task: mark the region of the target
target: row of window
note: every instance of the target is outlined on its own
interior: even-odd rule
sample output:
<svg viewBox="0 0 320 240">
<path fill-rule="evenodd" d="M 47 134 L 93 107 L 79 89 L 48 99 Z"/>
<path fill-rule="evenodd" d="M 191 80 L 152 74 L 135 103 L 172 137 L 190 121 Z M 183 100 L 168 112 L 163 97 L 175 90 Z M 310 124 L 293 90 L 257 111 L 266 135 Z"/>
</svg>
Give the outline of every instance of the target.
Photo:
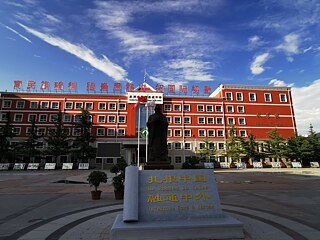
<svg viewBox="0 0 320 240">
<path fill-rule="evenodd" d="M 215 123 L 219 125 L 219 124 L 223 124 L 223 118 L 219 117 L 213 118 L 215 117 L 197 117 L 198 123 L 199 124 L 215 124 Z M 182 118 L 178 116 L 179 117 L 174 117 L 168 116 L 166 117 L 169 124 L 173 124 L 171 123 L 177 124 L 181 124 L 182 122 L 181 120 Z M 235 125 L 236 123 L 235 118 L 233 117 L 228 117 L 228 124 L 231 125 Z M 191 124 L 191 117 L 183 117 L 183 123 L 186 124 Z M 238 121 L 239 125 L 245 125 L 246 123 L 245 118 L 238 118 Z M 173 117 L 173 121 L 172 123 L 172 119 Z"/>
<path fill-rule="evenodd" d="M 168 142 L 168 150 L 195 150 L 202 150 L 206 149 L 206 144 L 201 142 L 200 142 L 198 146 L 194 146 L 194 149 L 191 142 L 184 142 L 186 143 L 178 142 Z M 213 143 L 213 142 L 209 144 L 208 148 L 211 150 L 216 149 L 220 150 L 224 150 L 225 148 L 225 143 L 221 142 Z"/>
<path fill-rule="evenodd" d="M 30 101 L 29 109 L 34 109 L 49 109 L 51 104 L 51 109 L 59 109 L 60 107 L 60 102 L 56 101 L 48 102 L 50 101 Z M 83 109 L 92 110 L 94 109 L 94 102 L 70 102 L 66 101 L 65 104 L 64 108 L 70 110 L 76 109 L 77 110 Z M 98 102 L 98 110 L 117 110 L 117 103 L 109 102 L 111 103 L 102 102 Z M 12 106 L 12 100 L 5 100 L 4 99 L 2 108 L 11 108 Z M 17 101 L 16 102 L 16 108 L 20 109 L 24 109 L 25 107 L 25 101 L 19 100 Z M 126 103 L 118 103 L 118 110 L 126 110 Z"/>
<path fill-rule="evenodd" d="M 236 92 L 235 96 L 235 100 L 238 101 L 244 101 L 243 94 L 242 92 Z M 272 102 L 272 94 L 270 93 L 264 93 L 264 101 L 267 102 Z M 249 101 L 253 102 L 257 101 L 257 98 L 256 93 L 249 93 Z M 285 94 L 279 94 L 279 98 L 280 102 L 287 102 L 287 95 Z M 233 100 L 233 93 L 231 92 L 226 92 L 226 100 L 231 101 Z"/>
<path fill-rule="evenodd" d="M 197 105 L 197 111 L 200 112 L 221 112 L 221 113 L 223 112 L 222 107 L 221 105 L 215 105 L 217 106 L 209 105 Z M 181 105 L 179 104 L 175 104 L 174 103 L 173 108 L 175 112 L 181 111 Z M 164 111 L 167 112 L 171 111 L 171 104 L 164 104 Z M 240 113 L 244 113 L 245 111 L 245 110 L 244 106 L 237 106 L 237 112 Z M 227 112 L 235 112 L 234 107 L 235 106 L 227 106 L 226 109 Z M 185 113 L 186 112 L 190 112 L 190 105 L 183 105 Z M 187 111 L 186 109 L 187 106 Z"/>
<path fill-rule="evenodd" d="M 177 129 L 168 129 L 168 137 L 194 137 L 191 129 L 183 129 L 185 130 Z M 223 130 L 215 130 L 211 129 L 209 130 L 199 129 L 198 132 L 198 136 L 201 137 L 224 137 L 225 135 L 225 131 Z M 245 130 L 239 130 L 238 135 L 242 137 L 246 137 L 247 135 L 247 131 Z M 183 133 L 183 136 L 182 135 Z"/>
<path fill-rule="evenodd" d="M 111 123 L 117 123 L 115 122 L 122 123 L 126 123 L 126 116 L 124 115 L 118 115 L 120 116 L 112 115 L 98 115 L 97 118 L 97 122 L 100 123 L 106 123 L 104 122 Z M 51 115 L 45 114 L 38 114 L 40 115 L 34 114 L 28 114 L 28 122 L 37 121 L 37 116 L 39 122 L 50 122 L 55 122 L 57 119 L 58 115 L 56 114 L 49 114 Z M 68 114 L 64 114 L 63 117 L 63 122 L 68 123 L 75 122 L 80 122 L 81 118 L 81 115 L 75 115 L 73 116 Z M 19 113 L 18 114 L 14 114 L 13 122 L 22 122 L 23 120 L 23 114 Z M 0 121 L 7 121 L 7 113 L 3 113 L 1 114 L 0 115 Z M 117 120 L 118 117 L 118 122 Z"/>
<path fill-rule="evenodd" d="M 125 136 L 125 129 L 121 128 L 116 129 L 114 128 L 97 128 L 96 131 L 96 136 Z M 80 129 L 78 128 L 73 128 L 71 131 L 71 128 L 65 128 L 65 132 L 66 130 L 68 134 L 68 136 L 79 136 L 80 134 Z M 36 132 L 37 135 L 40 136 L 44 136 L 46 135 L 46 131 L 50 131 L 50 128 L 41 127 L 37 127 Z M 12 133 L 17 136 L 21 134 L 21 127 L 13 127 L 12 129 Z M 26 130 L 26 134 L 30 134 L 32 129 L 31 127 L 27 127 Z"/>
</svg>

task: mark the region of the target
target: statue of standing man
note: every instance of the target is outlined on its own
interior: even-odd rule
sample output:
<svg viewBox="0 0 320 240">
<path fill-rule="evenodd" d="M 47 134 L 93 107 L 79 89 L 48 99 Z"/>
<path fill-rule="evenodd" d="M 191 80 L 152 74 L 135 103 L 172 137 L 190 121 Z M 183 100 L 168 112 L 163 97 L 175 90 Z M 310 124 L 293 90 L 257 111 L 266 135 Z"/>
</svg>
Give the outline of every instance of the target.
<svg viewBox="0 0 320 240">
<path fill-rule="evenodd" d="M 155 109 L 155 113 L 151 115 L 148 119 L 147 125 L 149 134 L 148 136 L 148 140 L 149 158 L 148 162 L 169 162 L 168 156 L 167 141 L 168 123 L 166 118 L 161 112 L 160 106 L 156 104 Z"/>
</svg>

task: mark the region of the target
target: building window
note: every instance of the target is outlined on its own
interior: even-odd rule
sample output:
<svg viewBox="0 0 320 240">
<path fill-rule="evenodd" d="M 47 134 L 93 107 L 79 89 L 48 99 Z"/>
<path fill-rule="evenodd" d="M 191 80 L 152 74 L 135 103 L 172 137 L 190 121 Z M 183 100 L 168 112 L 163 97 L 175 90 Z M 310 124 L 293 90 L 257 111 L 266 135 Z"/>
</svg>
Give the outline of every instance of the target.
<svg viewBox="0 0 320 240">
<path fill-rule="evenodd" d="M 22 122 L 23 115 L 21 114 L 15 114 L 14 117 L 14 122 Z"/>
<path fill-rule="evenodd" d="M 222 106 L 218 105 L 217 107 L 216 105 L 216 112 L 222 112 Z"/>
<path fill-rule="evenodd" d="M 41 102 L 41 109 L 48 109 L 49 107 L 49 102 Z"/>
<path fill-rule="evenodd" d="M 182 143 L 180 142 L 175 142 L 174 145 L 175 150 L 181 150 L 182 148 Z"/>
<path fill-rule="evenodd" d="M 12 101 L 10 100 L 4 100 L 3 103 L 3 108 L 11 108 L 11 105 Z"/>
<path fill-rule="evenodd" d="M 218 143 L 218 149 L 220 150 L 224 150 L 224 143 Z"/>
<path fill-rule="evenodd" d="M 38 107 L 38 102 L 30 102 L 30 109 L 37 109 Z"/>
<path fill-rule="evenodd" d="M 212 117 L 208 117 L 207 120 L 207 124 L 214 124 L 214 118 Z"/>
<path fill-rule="evenodd" d="M 126 123 L 126 116 L 118 116 L 118 123 Z"/>
<path fill-rule="evenodd" d="M 205 124 L 205 118 L 203 117 L 198 117 L 198 124 Z"/>
<path fill-rule="evenodd" d="M 50 117 L 50 122 L 57 122 L 58 116 L 57 114 L 51 114 Z"/>
<path fill-rule="evenodd" d="M 99 102 L 98 106 L 98 110 L 106 110 L 106 103 L 103 102 Z"/>
<path fill-rule="evenodd" d="M 234 118 L 228 118 L 228 124 L 230 125 L 234 125 L 235 123 L 235 122 Z"/>
<path fill-rule="evenodd" d="M 243 94 L 241 92 L 237 92 L 236 95 L 237 102 L 238 101 L 243 101 Z"/>
<path fill-rule="evenodd" d="M 73 107 L 73 102 L 66 102 L 65 105 L 65 109 L 72 109 Z"/>
<path fill-rule="evenodd" d="M 105 123 L 106 117 L 103 115 L 99 115 L 98 118 L 98 123 Z"/>
<path fill-rule="evenodd" d="M 118 130 L 117 135 L 118 136 L 125 136 L 125 129 L 118 129 L 117 132 Z"/>
<path fill-rule="evenodd" d="M 169 124 L 173 123 L 171 121 L 171 117 L 167 116 L 166 116 L 168 124 Z"/>
<path fill-rule="evenodd" d="M 46 128 L 38 128 L 37 131 L 37 135 L 40 136 L 44 136 L 45 134 Z"/>
<path fill-rule="evenodd" d="M 245 119 L 246 118 L 239 118 L 238 121 L 239 121 L 239 125 L 245 125 L 246 124 Z"/>
<path fill-rule="evenodd" d="M 27 127 L 26 130 L 26 134 L 31 134 L 31 127 Z"/>
<path fill-rule="evenodd" d="M 244 106 L 238 106 L 237 109 L 239 113 L 244 113 Z"/>
<path fill-rule="evenodd" d="M 197 107 L 197 111 L 200 112 L 204 112 L 204 105 L 198 105 Z"/>
<path fill-rule="evenodd" d="M 233 100 L 233 97 L 231 92 L 226 92 L 226 100 L 230 101 Z"/>
<path fill-rule="evenodd" d="M 47 122 L 47 115 L 45 114 L 40 114 L 39 117 L 39 122 Z"/>
<path fill-rule="evenodd" d="M 74 122 L 80 122 L 81 120 L 81 115 L 75 115 L 74 118 Z"/>
<path fill-rule="evenodd" d="M 79 109 L 78 110 L 83 108 L 83 103 L 81 102 L 76 102 L 75 105 L 75 109 Z"/>
<path fill-rule="evenodd" d="M 201 150 L 205 149 L 205 143 L 199 143 L 199 149 Z"/>
<path fill-rule="evenodd" d="M 116 104 L 114 103 L 109 103 L 108 108 L 110 110 L 116 110 Z"/>
<path fill-rule="evenodd" d="M 25 105 L 25 101 L 17 101 L 16 104 L 16 108 L 24 108 Z"/>
<path fill-rule="evenodd" d="M 280 94 L 280 101 L 283 102 L 287 102 L 287 98 L 286 94 Z"/>
<path fill-rule="evenodd" d="M 72 120 L 72 116 L 70 115 L 64 114 L 63 118 L 63 122 L 71 122 Z"/>
<path fill-rule="evenodd" d="M 199 137 L 205 137 L 205 130 L 199 130 L 198 133 Z"/>
<path fill-rule="evenodd" d="M 13 127 L 12 129 L 12 133 L 15 135 L 20 135 L 21 129 L 20 127 Z"/>
<path fill-rule="evenodd" d="M 108 128 L 107 132 L 107 136 L 115 136 L 115 130 L 116 129 Z"/>
<path fill-rule="evenodd" d="M 234 110 L 233 106 L 227 106 L 227 112 L 234 112 Z"/>
<path fill-rule="evenodd" d="M 80 136 L 81 130 L 80 128 L 73 128 L 73 136 Z"/>
<path fill-rule="evenodd" d="M 118 105 L 119 109 L 120 110 L 126 110 L 126 104 L 124 103 L 119 103 L 119 107 Z"/>
<path fill-rule="evenodd" d="M 174 123 L 177 124 L 181 124 L 181 117 L 174 117 Z"/>
<path fill-rule="evenodd" d="M 184 145 L 184 149 L 187 150 L 191 150 L 191 146 L 192 147 L 190 142 L 185 142 Z"/>
<path fill-rule="evenodd" d="M 180 111 L 181 111 L 181 105 L 179 104 L 174 104 L 174 110 L 175 112 Z"/>
<path fill-rule="evenodd" d="M 184 136 L 187 137 L 191 137 L 191 130 L 187 129 L 185 129 L 184 132 Z"/>
<path fill-rule="evenodd" d="M 207 105 L 206 107 L 206 111 L 209 112 L 213 112 L 213 106 L 211 105 Z"/>
<path fill-rule="evenodd" d="M 51 108 L 54 109 L 59 109 L 59 102 L 51 102 Z"/>
<path fill-rule="evenodd" d="M 256 101 L 256 94 L 254 93 L 249 93 L 249 100 L 252 101 Z"/>
<path fill-rule="evenodd" d="M 182 163 L 182 157 L 180 156 L 175 156 L 175 163 Z"/>
<path fill-rule="evenodd" d="M 216 124 L 223 124 L 223 118 L 216 118 Z"/>
<path fill-rule="evenodd" d="M 183 107 L 183 111 L 186 112 L 190 112 L 190 105 L 184 104 Z"/>
<path fill-rule="evenodd" d="M 85 108 L 88 110 L 93 110 L 94 107 L 93 102 L 86 102 L 85 104 Z"/>
<path fill-rule="evenodd" d="M 272 102 L 271 94 L 269 93 L 265 93 L 265 101 L 268 102 Z"/>
<path fill-rule="evenodd" d="M 172 148 L 172 143 L 170 142 L 168 142 L 167 145 L 168 150 L 171 150 Z"/>
<path fill-rule="evenodd" d="M 247 136 L 246 131 L 247 130 L 240 130 L 239 132 L 241 137 L 246 137 Z"/>
<path fill-rule="evenodd" d="M 170 137 L 172 136 L 172 130 L 170 129 L 168 129 L 168 135 L 167 133 L 168 137 Z"/>
<path fill-rule="evenodd" d="M 164 111 L 171 111 L 171 104 L 164 104 Z"/>
<path fill-rule="evenodd" d="M 176 130 L 178 129 L 174 130 L 174 136 L 177 137 L 181 137 L 181 130 Z"/>
<path fill-rule="evenodd" d="M 223 137 L 224 135 L 224 131 L 222 130 L 217 130 L 217 136 L 219 137 Z"/>
<path fill-rule="evenodd" d="M 189 117 L 184 117 L 184 124 L 191 124 L 191 118 Z"/>
<path fill-rule="evenodd" d="M 208 130 L 208 136 L 210 137 L 214 137 L 215 135 L 215 131 L 213 130 Z"/>
<path fill-rule="evenodd" d="M 116 117 L 112 115 L 110 116 L 108 116 L 108 123 L 115 123 L 116 121 Z"/>
<path fill-rule="evenodd" d="M 0 121 L 7 121 L 8 119 L 8 113 L 1 113 L 0 116 Z"/>
<path fill-rule="evenodd" d="M 29 114 L 28 117 L 28 122 L 32 122 L 37 120 L 36 119 L 37 115 L 35 114 Z"/>
</svg>

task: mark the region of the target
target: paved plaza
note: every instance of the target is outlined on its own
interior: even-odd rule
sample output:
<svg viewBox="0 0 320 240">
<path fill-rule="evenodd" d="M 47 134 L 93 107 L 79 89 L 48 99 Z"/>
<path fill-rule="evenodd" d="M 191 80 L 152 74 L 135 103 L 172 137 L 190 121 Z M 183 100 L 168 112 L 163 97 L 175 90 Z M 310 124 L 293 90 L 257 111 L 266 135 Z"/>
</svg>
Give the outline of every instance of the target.
<svg viewBox="0 0 320 240">
<path fill-rule="evenodd" d="M 88 240 L 109 239 L 110 229 L 117 214 L 121 213 L 123 207 L 122 202 L 114 200 L 113 189 L 111 182 L 113 174 L 107 172 L 110 182 L 101 185 L 102 199 L 97 201 L 91 200 L 90 192 L 91 188 L 85 181 L 90 171 L 84 170 L 57 170 L 55 171 L 6 171 L 0 172 L 0 240 L 22 239 L 27 240 L 50 240 L 59 239 L 63 240 L 84 239 Z M 320 240 L 320 169 L 271 169 L 215 170 L 215 174 L 223 209 L 227 213 L 243 222 L 246 240 L 290 240 L 294 239 L 301 240 Z"/>
</svg>

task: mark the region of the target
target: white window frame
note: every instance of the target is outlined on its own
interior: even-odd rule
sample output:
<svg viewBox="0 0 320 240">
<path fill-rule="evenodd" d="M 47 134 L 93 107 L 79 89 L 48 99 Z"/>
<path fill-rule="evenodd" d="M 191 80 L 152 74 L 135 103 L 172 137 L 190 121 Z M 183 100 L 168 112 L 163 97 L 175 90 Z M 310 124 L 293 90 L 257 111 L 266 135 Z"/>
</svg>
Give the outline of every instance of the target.
<svg viewBox="0 0 320 240">
<path fill-rule="evenodd" d="M 181 124 L 181 117 L 174 117 L 174 124 Z"/>
<path fill-rule="evenodd" d="M 218 129 L 217 132 L 217 136 L 220 137 L 224 137 L 224 130 Z"/>
<path fill-rule="evenodd" d="M 246 130 L 239 130 L 239 135 L 242 137 L 246 137 L 247 135 L 247 134 Z"/>
<path fill-rule="evenodd" d="M 124 103 L 119 103 L 118 105 L 118 109 L 121 110 L 126 110 L 126 104 Z"/>
<path fill-rule="evenodd" d="M 215 130 L 209 129 L 207 135 L 208 133 L 208 137 L 215 137 Z"/>
<path fill-rule="evenodd" d="M 110 123 L 116 123 L 116 116 L 114 115 L 108 115 L 108 117 L 107 122 Z M 114 118 L 114 121 L 110 121 L 110 118 Z"/>
<path fill-rule="evenodd" d="M 126 116 L 124 115 L 119 115 L 118 118 L 118 123 L 126 123 Z M 123 120 L 120 119 L 123 118 Z"/>
<path fill-rule="evenodd" d="M 168 142 L 167 145 L 168 150 L 172 150 L 172 142 Z"/>
<path fill-rule="evenodd" d="M 225 144 L 222 142 L 218 142 L 217 147 L 219 150 L 224 150 L 225 148 Z"/>
<path fill-rule="evenodd" d="M 66 114 L 64 114 L 63 117 L 63 122 L 72 122 L 72 115 Z M 71 120 L 67 121 L 69 117 L 69 119 Z"/>
<path fill-rule="evenodd" d="M 77 102 L 73 103 L 75 104 L 75 109 L 78 110 L 83 109 L 83 102 Z M 80 105 L 80 107 L 78 106 L 76 105 Z"/>
<path fill-rule="evenodd" d="M 108 110 L 117 110 L 116 107 L 117 109 L 117 104 L 115 102 L 112 102 L 108 103 Z"/>
<path fill-rule="evenodd" d="M 104 115 L 98 115 L 97 118 L 97 122 L 100 123 L 105 123 L 106 121 L 106 116 Z"/>
<path fill-rule="evenodd" d="M 199 131 L 198 129 L 198 136 L 201 137 L 205 137 L 206 135 L 206 131 L 204 129 L 200 129 Z"/>
<path fill-rule="evenodd" d="M 15 114 L 14 115 L 14 122 L 22 122 L 23 120 L 23 114 L 21 113 L 17 113 Z M 17 119 L 18 117 L 19 115 L 19 119 Z"/>
<path fill-rule="evenodd" d="M 172 119 L 171 116 L 166 116 L 166 117 L 168 124 L 171 124 L 172 123 Z"/>
<path fill-rule="evenodd" d="M 182 143 L 180 142 L 174 142 L 174 150 L 182 150 Z"/>
<path fill-rule="evenodd" d="M 99 102 L 98 105 L 98 110 L 106 110 L 107 104 L 106 106 L 106 102 Z"/>
<path fill-rule="evenodd" d="M 221 117 L 217 117 L 216 120 L 216 124 L 224 124 L 223 123 L 223 118 Z M 221 123 L 220 122 L 221 119 Z"/>
<path fill-rule="evenodd" d="M 214 124 L 214 117 L 207 117 L 207 124 Z M 212 121 L 211 122 L 211 120 L 212 120 Z"/>
<path fill-rule="evenodd" d="M 238 113 L 244 113 L 245 111 L 245 107 L 243 106 L 237 106 L 237 109 Z M 242 110 L 241 111 L 241 109 L 242 109 Z"/>
<path fill-rule="evenodd" d="M 216 112 L 223 112 L 222 105 L 216 105 L 215 108 Z"/>
<path fill-rule="evenodd" d="M 234 106 L 228 105 L 226 107 L 227 112 L 234 112 Z"/>
<path fill-rule="evenodd" d="M 204 112 L 205 110 L 205 109 L 204 105 L 197 105 L 197 112 Z"/>
<path fill-rule="evenodd" d="M 243 101 L 243 93 L 241 92 L 236 92 L 236 100 L 239 101 Z"/>
<path fill-rule="evenodd" d="M 172 129 L 168 129 L 168 135 L 167 133 L 168 137 L 172 137 Z"/>
<path fill-rule="evenodd" d="M 39 122 L 47 122 L 48 118 L 48 114 L 39 114 Z M 41 117 L 44 117 L 46 119 L 41 119 Z"/>
<path fill-rule="evenodd" d="M 271 93 L 266 93 L 264 94 L 265 102 L 273 102 L 272 101 L 272 97 Z M 267 99 L 269 95 L 270 99 L 271 100 L 267 101 L 269 100 Z"/>
<path fill-rule="evenodd" d="M 285 94 L 279 94 L 280 103 L 281 102 L 287 102 L 287 95 Z M 284 99 L 281 98 L 284 97 Z"/>
<path fill-rule="evenodd" d="M 212 105 L 206 105 L 206 111 L 209 112 L 214 112 L 214 106 Z"/>
<path fill-rule="evenodd" d="M 21 133 L 21 127 L 13 127 L 12 129 L 12 133 L 15 135 L 20 135 Z"/>
<path fill-rule="evenodd" d="M 121 137 L 125 136 L 125 129 L 123 128 L 118 128 L 117 131 L 117 136 L 123 136 Z"/>
<path fill-rule="evenodd" d="M 172 107 L 171 108 L 171 104 L 164 104 L 164 111 L 169 112 L 167 111 L 171 111 Z"/>
<path fill-rule="evenodd" d="M 256 93 L 249 93 L 249 101 L 253 102 L 257 101 L 256 98 L 257 100 L 256 96 Z M 252 97 L 254 98 L 251 98 Z"/>
<path fill-rule="evenodd" d="M 37 130 L 36 134 L 38 135 L 36 136 L 45 136 L 46 132 L 46 128 L 44 127 L 38 127 Z"/>
<path fill-rule="evenodd" d="M 25 101 L 18 100 L 16 103 L 16 107 L 17 109 L 21 109 L 25 107 Z M 22 102 L 22 106 L 18 106 L 21 104 Z"/>
<path fill-rule="evenodd" d="M 58 114 L 50 114 L 49 122 L 56 122 L 58 118 Z M 55 121 L 54 119 L 55 117 Z"/>
<path fill-rule="evenodd" d="M 181 112 L 181 104 L 174 104 L 173 106 L 174 112 Z"/>
<path fill-rule="evenodd" d="M 198 117 L 198 124 L 206 124 L 206 120 L 205 117 Z M 203 123 L 202 121 L 203 119 Z"/>
<path fill-rule="evenodd" d="M 59 109 L 60 103 L 56 101 L 52 101 L 54 102 L 51 102 L 51 108 L 54 109 Z M 54 106 L 55 105 L 57 106 Z"/>
<path fill-rule="evenodd" d="M 184 129 L 184 137 L 191 137 L 191 129 Z"/>
<path fill-rule="evenodd" d="M 37 121 L 37 114 L 28 114 L 28 122 L 32 122 L 31 116 L 35 116 L 35 121 Z"/>
<path fill-rule="evenodd" d="M 73 109 L 73 102 L 65 102 L 65 109 L 70 109 L 68 110 Z"/>
<path fill-rule="evenodd" d="M 174 132 L 174 136 L 177 137 L 181 137 L 182 136 L 181 131 L 181 129 L 175 129 Z"/>
<path fill-rule="evenodd" d="M 228 117 L 227 121 L 228 119 L 228 125 L 235 125 L 235 118 L 231 117 Z M 231 122 L 233 123 L 230 123 Z"/>
<path fill-rule="evenodd" d="M 94 108 L 94 103 L 92 102 L 85 102 L 85 109 L 88 110 L 93 110 Z M 88 108 L 88 105 L 91 105 L 91 107 L 89 106 Z"/>
<path fill-rule="evenodd" d="M 190 108 L 190 104 L 183 104 L 183 111 L 186 112 L 190 112 L 191 106 Z"/>
<path fill-rule="evenodd" d="M 246 125 L 246 121 L 245 118 L 239 118 L 238 121 L 239 125 Z"/>
<path fill-rule="evenodd" d="M 5 108 L 11 108 L 12 104 L 12 101 L 10 100 L 3 100 L 3 102 L 2 107 Z"/>
<path fill-rule="evenodd" d="M 107 131 L 107 136 L 115 136 L 115 128 L 108 128 Z M 113 131 L 113 134 L 109 134 L 112 132 L 108 132 L 110 131 L 108 130 Z"/>
<path fill-rule="evenodd" d="M 184 117 L 184 124 L 191 124 L 191 117 Z M 188 119 L 188 120 L 187 121 L 187 119 Z"/>
<path fill-rule="evenodd" d="M 31 101 L 29 107 L 31 109 L 38 109 L 39 107 L 39 102 L 37 101 Z M 36 104 L 36 107 L 34 107 L 31 105 Z"/>
<path fill-rule="evenodd" d="M 185 142 L 184 145 L 184 149 L 187 150 L 192 150 L 192 143 L 190 142 Z M 189 145 L 189 146 L 188 147 L 188 145 Z"/>
<path fill-rule="evenodd" d="M 8 119 L 8 114 L 10 113 L 1 113 L 0 116 L 0 121 L 7 121 Z"/>
<path fill-rule="evenodd" d="M 182 156 L 175 156 L 175 163 L 180 164 L 178 163 L 182 163 Z M 178 159 L 179 159 L 179 160 L 178 161 Z"/>
<path fill-rule="evenodd" d="M 74 116 L 74 122 L 81 122 L 81 115 L 77 114 L 75 115 Z"/>
<path fill-rule="evenodd" d="M 225 94 L 226 98 L 227 101 L 232 101 L 233 100 L 233 96 L 232 92 L 226 92 L 226 96 Z M 229 95 L 229 96 L 228 97 L 228 95 Z"/>
<path fill-rule="evenodd" d="M 40 104 L 40 108 L 43 109 L 49 109 L 50 104 L 49 103 L 48 101 L 42 101 Z"/>
</svg>

